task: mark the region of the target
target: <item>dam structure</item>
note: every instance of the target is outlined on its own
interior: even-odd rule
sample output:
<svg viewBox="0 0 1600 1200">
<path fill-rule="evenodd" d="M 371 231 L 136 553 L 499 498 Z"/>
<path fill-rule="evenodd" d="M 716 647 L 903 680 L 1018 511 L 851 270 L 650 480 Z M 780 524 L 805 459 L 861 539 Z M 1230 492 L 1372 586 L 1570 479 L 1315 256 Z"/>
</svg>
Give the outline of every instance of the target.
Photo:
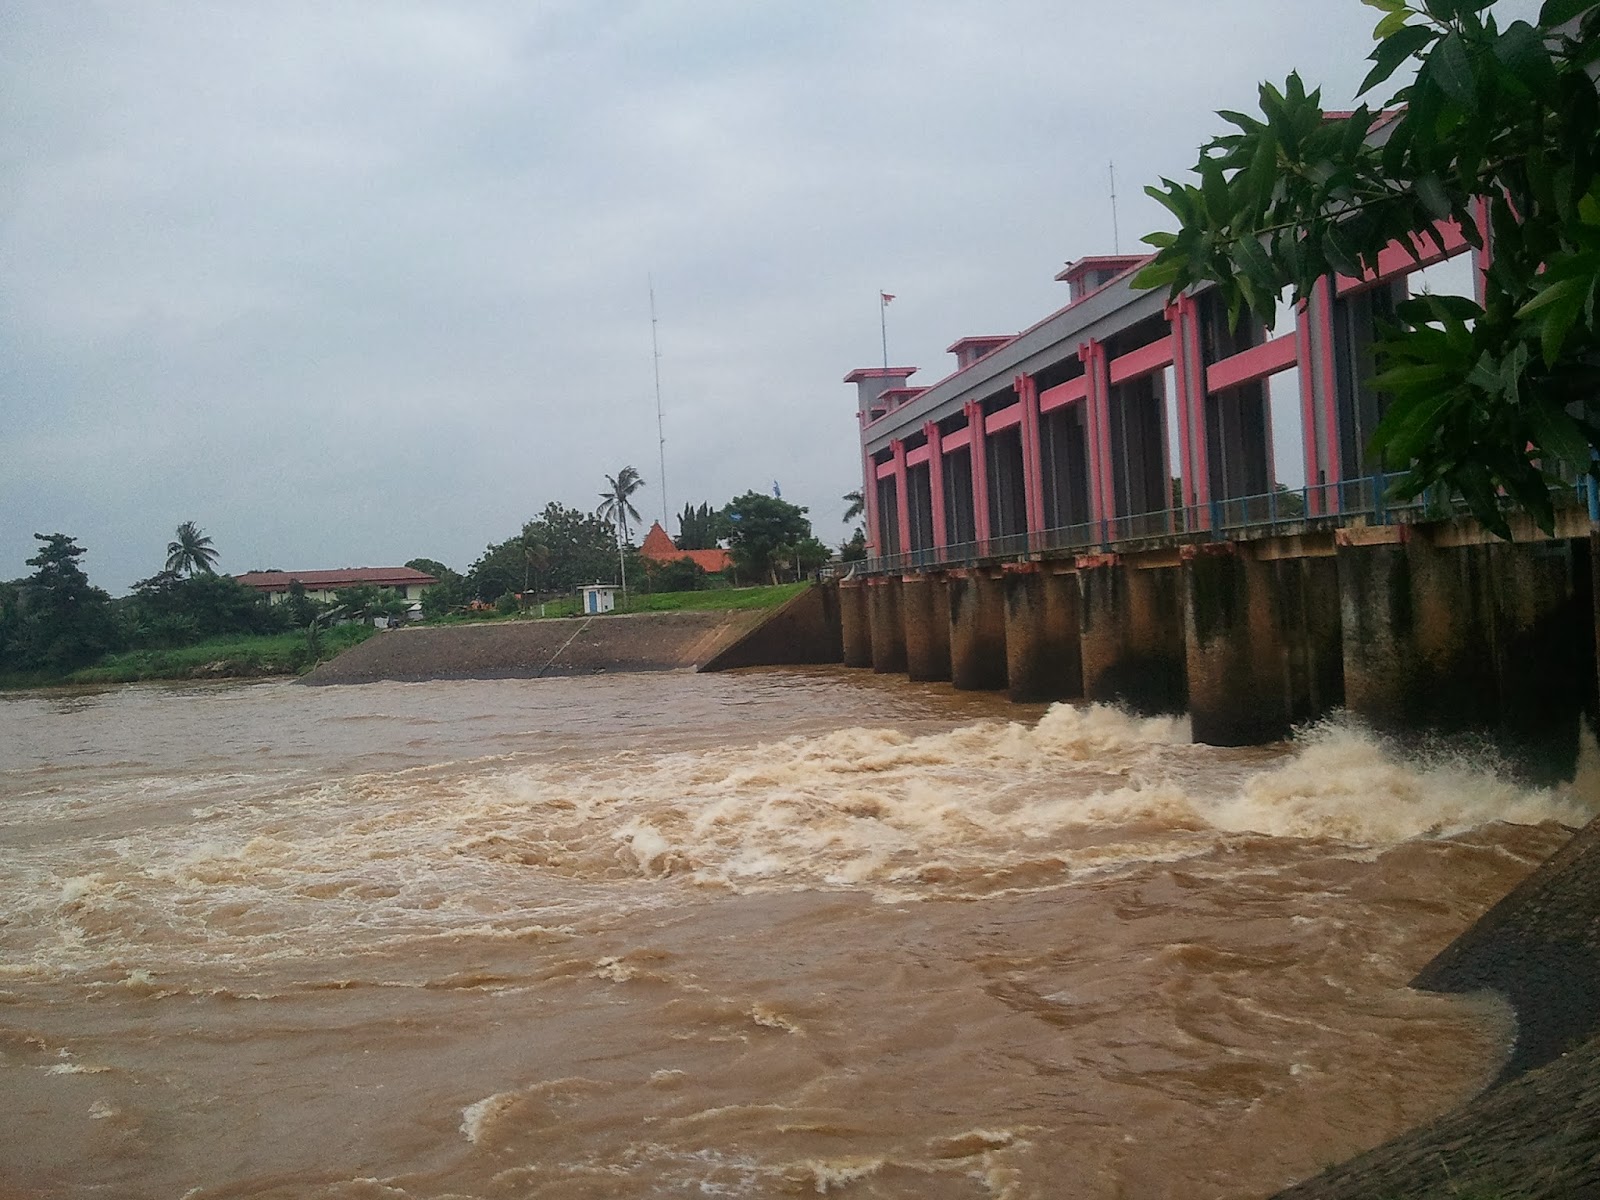
<svg viewBox="0 0 1600 1200">
<path fill-rule="evenodd" d="M 1326 277 L 1275 334 L 1248 312 L 1232 327 L 1223 303 L 1206 289 L 1177 298 L 1130 286 L 1143 256 L 1083 257 L 1056 276 L 1070 288 L 1068 304 L 1019 334 L 967 337 L 953 343 L 954 371 L 927 387 L 912 386 L 913 366 L 855 369 L 868 554 L 840 583 L 838 604 L 845 664 L 973 689 L 1006 689 L 1014 700 L 1112 700 L 1143 712 L 1189 712 L 1195 740 L 1222 746 L 1272 742 L 1296 725 L 1343 707 L 1376 726 L 1498 733 L 1519 744 L 1575 746 L 1579 715 L 1596 713 L 1596 575 L 1600 501 L 1590 480 L 1555 481 L 1556 525 L 1549 533 L 1513 514 L 1511 541 L 1494 537 L 1445 494 L 1392 502 L 1393 475 L 1366 450 L 1384 405 L 1370 385 L 1373 340 L 1398 301 L 1454 272 L 1467 289 L 1480 287 L 1493 247 L 1475 248 L 1456 225 L 1441 222 L 1430 239 L 1392 245 L 1363 277 Z"/>
</svg>

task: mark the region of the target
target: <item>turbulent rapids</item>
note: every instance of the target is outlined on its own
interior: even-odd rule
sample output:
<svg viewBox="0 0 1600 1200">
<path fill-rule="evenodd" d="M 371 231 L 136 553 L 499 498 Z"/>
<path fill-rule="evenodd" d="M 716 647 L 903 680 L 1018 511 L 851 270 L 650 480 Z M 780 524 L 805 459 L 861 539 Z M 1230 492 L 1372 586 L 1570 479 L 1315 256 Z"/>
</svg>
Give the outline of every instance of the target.
<svg viewBox="0 0 1600 1200">
<path fill-rule="evenodd" d="M 1230 751 L 1191 745 L 1182 720 L 1133 718 L 1110 708 L 1017 709 L 995 699 L 821 669 L 759 674 L 376 685 L 307 691 L 277 683 L 0 697 L 0 1061 L 8 1103 L 0 1139 L 0 1196 L 540 1197 L 841 1194 L 862 1197 L 1257 1197 L 1448 1108 L 1493 1077 L 1507 1049 L 1509 1017 L 1495 1005 L 1409 992 L 1405 980 L 1600 805 L 1587 759 L 1573 786 L 1531 791 L 1461 751 L 1401 756 L 1361 729 L 1330 723 L 1288 746 Z"/>
</svg>

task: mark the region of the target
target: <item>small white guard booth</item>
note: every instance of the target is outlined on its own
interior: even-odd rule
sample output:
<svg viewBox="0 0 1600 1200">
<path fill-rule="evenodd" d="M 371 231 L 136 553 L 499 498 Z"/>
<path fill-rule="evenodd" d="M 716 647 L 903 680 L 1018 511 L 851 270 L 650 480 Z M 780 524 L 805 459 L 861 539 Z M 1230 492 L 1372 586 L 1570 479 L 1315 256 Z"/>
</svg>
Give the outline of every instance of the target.
<svg viewBox="0 0 1600 1200">
<path fill-rule="evenodd" d="M 580 589 L 581 599 L 581 611 L 587 615 L 607 613 L 613 611 L 615 604 L 615 597 L 619 589 L 616 585 L 598 584 L 582 585 Z"/>
</svg>

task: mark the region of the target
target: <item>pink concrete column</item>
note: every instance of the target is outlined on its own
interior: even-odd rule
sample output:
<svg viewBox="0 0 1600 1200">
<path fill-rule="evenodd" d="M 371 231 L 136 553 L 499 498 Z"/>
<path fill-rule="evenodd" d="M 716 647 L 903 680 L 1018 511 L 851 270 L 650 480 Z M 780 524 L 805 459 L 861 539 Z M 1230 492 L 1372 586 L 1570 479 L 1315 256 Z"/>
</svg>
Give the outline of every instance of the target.
<svg viewBox="0 0 1600 1200">
<path fill-rule="evenodd" d="M 910 508 L 908 501 L 909 488 L 905 445 L 903 439 L 893 439 L 891 443 L 900 551 L 904 555 L 912 550 L 911 539 Z"/>
<path fill-rule="evenodd" d="M 1195 504 L 1194 493 L 1193 458 L 1189 433 L 1189 393 L 1184 331 L 1184 312 L 1181 301 L 1169 304 L 1163 312 L 1169 324 L 1169 333 L 1174 370 L 1175 404 L 1180 460 L 1180 501 L 1186 508 Z"/>
<path fill-rule="evenodd" d="M 876 465 L 870 453 L 863 452 L 863 496 L 867 552 L 870 559 L 880 557 L 882 552 L 879 542 L 879 532 Z"/>
<path fill-rule="evenodd" d="M 1206 384 L 1204 359 L 1201 347 L 1198 305 L 1193 296 L 1179 297 L 1177 304 L 1181 334 L 1175 357 L 1175 372 L 1182 381 L 1182 399 L 1183 446 L 1188 456 L 1190 478 L 1185 483 L 1189 503 L 1198 507 L 1199 528 L 1209 528 L 1209 514 L 1206 507 L 1210 502 L 1209 465 L 1205 413 Z"/>
<path fill-rule="evenodd" d="M 1080 347 L 1080 357 L 1084 364 L 1087 381 L 1086 407 L 1090 418 L 1089 440 L 1095 501 L 1094 520 L 1109 520 L 1116 515 L 1110 421 L 1110 387 L 1108 359 L 1103 344 L 1091 339 Z"/>
<path fill-rule="evenodd" d="M 964 406 L 970 433 L 969 450 L 971 461 L 975 538 L 980 543 L 988 542 L 991 537 L 989 502 L 989 486 L 986 445 L 987 435 L 982 404 L 977 401 L 968 401 Z"/>
<path fill-rule="evenodd" d="M 1334 297 L 1333 281 L 1329 276 L 1317 281 L 1307 309 L 1311 323 L 1313 368 L 1317 385 L 1318 415 L 1327 452 L 1326 483 L 1332 485 L 1342 481 L 1342 458 L 1337 419 L 1337 388 L 1334 355 L 1333 319 Z"/>
<path fill-rule="evenodd" d="M 1493 236 L 1487 197 L 1477 197 L 1473 203 L 1474 220 L 1482 242 L 1481 248 L 1475 247 L 1473 253 L 1476 270 L 1474 274 L 1475 298 L 1481 307 L 1486 301 L 1486 284 L 1485 277 L 1493 261 Z"/>
<path fill-rule="evenodd" d="M 942 438 L 937 423 L 929 421 L 923 427 L 929 450 L 929 471 L 931 502 L 931 515 L 933 527 L 933 544 L 936 549 L 944 549 L 948 543 L 945 503 Z"/>
<path fill-rule="evenodd" d="M 1095 343 L 1087 342 L 1079 345 L 1078 356 L 1083 368 L 1085 383 L 1085 397 L 1083 403 L 1087 465 L 1089 481 L 1090 520 L 1097 523 L 1106 515 L 1103 511 L 1103 493 L 1101 479 L 1102 460 L 1099 435 L 1100 421 L 1098 398 L 1099 379 L 1095 366 Z"/>
<path fill-rule="evenodd" d="M 1317 419 L 1316 391 L 1312 351 L 1312 325 L 1309 307 L 1303 300 L 1295 306 L 1296 328 L 1297 377 L 1302 411 L 1303 457 L 1305 476 L 1308 486 L 1308 515 L 1320 515 L 1323 511 L 1323 493 L 1316 485 L 1320 482 L 1319 423 Z"/>
<path fill-rule="evenodd" d="M 1022 407 L 1020 427 L 1021 433 L 1026 518 L 1028 531 L 1033 534 L 1040 534 L 1045 528 L 1045 516 L 1039 399 L 1037 383 L 1033 377 L 1020 374 L 1014 378 L 1014 387 Z"/>
</svg>

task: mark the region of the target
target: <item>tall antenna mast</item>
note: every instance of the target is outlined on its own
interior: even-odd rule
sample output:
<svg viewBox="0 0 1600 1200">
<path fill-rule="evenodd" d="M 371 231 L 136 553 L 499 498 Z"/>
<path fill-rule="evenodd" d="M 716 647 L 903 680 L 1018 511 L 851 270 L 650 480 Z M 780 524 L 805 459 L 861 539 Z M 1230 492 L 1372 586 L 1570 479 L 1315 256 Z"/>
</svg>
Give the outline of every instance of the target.
<svg viewBox="0 0 1600 1200">
<path fill-rule="evenodd" d="M 656 309 L 652 275 L 647 275 L 650 305 L 652 351 L 656 408 L 658 427 L 659 478 L 663 517 L 662 528 L 666 530 L 669 519 L 665 464 L 665 442 L 659 366 L 661 357 L 658 346 Z"/>
<path fill-rule="evenodd" d="M 1118 224 L 1116 200 L 1115 164 L 1113 159 L 1109 165 L 1111 214 L 1113 223 L 1113 231 L 1114 253 L 1120 254 L 1120 238 Z"/>
</svg>

